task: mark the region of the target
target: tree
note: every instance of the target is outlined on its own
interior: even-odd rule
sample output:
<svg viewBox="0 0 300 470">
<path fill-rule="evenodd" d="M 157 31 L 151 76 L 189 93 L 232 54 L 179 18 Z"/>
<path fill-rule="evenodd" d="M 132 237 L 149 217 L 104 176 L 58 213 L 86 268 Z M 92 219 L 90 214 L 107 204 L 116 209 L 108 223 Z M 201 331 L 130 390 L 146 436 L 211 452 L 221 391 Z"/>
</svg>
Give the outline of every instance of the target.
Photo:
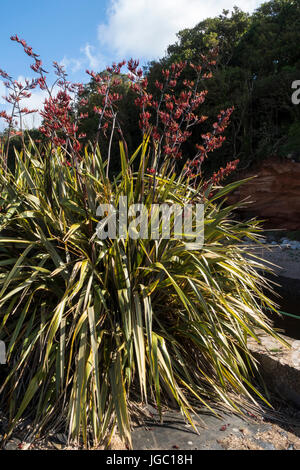
<svg viewBox="0 0 300 470">
<path fill-rule="evenodd" d="M 207 114 L 212 115 L 233 104 L 236 110 L 231 118 L 232 124 L 227 133 L 227 145 L 217 152 L 213 162 L 208 162 L 208 167 L 224 163 L 233 157 L 241 159 L 240 168 L 246 168 L 259 159 L 275 154 L 285 156 L 289 153 L 297 150 L 297 139 L 291 137 L 299 127 L 300 115 L 300 108 L 291 103 L 292 82 L 300 78 L 300 50 L 295 45 L 300 43 L 300 0 L 273 0 L 263 4 L 251 15 L 235 7 L 231 13 L 224 10 L 220 16 L 203 20 L 193 28 L 180 31 L 177 36 L 179 41 L 168 47 L 166 56 L 159 61 L 150 63 L 148 67 L 148 78 L 154 83 L 161 69 L 173 61 L 184 60 L 194 60 L 201 54 L 205 54 L 213 47 L 218 47 L 219 54 L 213 78 L 205 84 L 209 91 L 206 103 Z M 195 135 L 194 142 L 200 137 Z M 212 123 L 208 119 L 207 126 Z"/>
</svg>

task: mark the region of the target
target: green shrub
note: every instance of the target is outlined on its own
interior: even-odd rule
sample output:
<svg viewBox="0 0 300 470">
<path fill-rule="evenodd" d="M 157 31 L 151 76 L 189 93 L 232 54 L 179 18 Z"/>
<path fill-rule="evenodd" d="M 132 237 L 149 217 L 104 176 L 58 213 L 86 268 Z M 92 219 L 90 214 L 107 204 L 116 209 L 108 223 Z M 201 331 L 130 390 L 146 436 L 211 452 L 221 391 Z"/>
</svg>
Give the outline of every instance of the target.
<svg viewBox="0 0 300 470">
<path fill-rule="evenodd" d="M 55 429 L 63 422 L 67 423 L 70 437 L 83 439 L 85 445 L 92 439 L 96 443 L 103 440 L 117 423 L 120 434 L 130 443 L 130 419 L 131 401 L 138 397 L 156 403 L 159 411 L 167 397 L 178 406 L 190 421 L 191 396 L 208 406 L 212 400 L 220 400 L 234 409 L 238 408 L 236 398 L 232 398 L 232 391 L 253 398 L 252 392 L 259 394 L 252 384 L 251 377 L 256 368 L 247 346 L 248 336 L 256 337 L 256 327 L 274 335 L 263 312 L 264 306 L 273 307 L 263 293 L 264 280 L 258 272 L 260 262 L 245 257 L 247 248 L 238 243 L 244 236 L 253 237 L 258 228 L 256 222 L 238 223 L 231 218 L 232 206 L 223 206 L 222 200 L 239 182 L 220 189 L 205 204 L 205 246 L 199 251 L 188 250 L 181 240 L 133 240 L 129 238 L 100 240 L 96 236 L 96 204 L 112 202 L 117 205 L 120 195 L 127 195 L 128 203 L 143 202 L 150 211 L 152 201 L 184 204 L 185 199 L 195 194 L 195 189 L 175 178 L 159 177 L 153 192 L 153 175 L 144 172 L 142 164 L 137 174 L 132 173 L 121 144 L 122 173 L 112 182 L 107 179 L 99 152 L 94 158 L 86 152 L 77 171 L 64 164 L 64 156 L 59 150 L 42 156 L 33 143 L 25 153 L 16 154 L 16 175 L 1 171 L 2 200 L 0 250 L 0 339 L 6 342 L 9 373 L 1 387 L 1 406 L 9 413 L 12 430 L 18 419 L 26 415 L 33 418 L 38 430 Z M 138 157 L 142 163 L 148 150 L 146 141 L 131 160 Z M 45 192 L 48 172 L 53 183 Z"/>
<path fill-rule="evenodd" d="M 224 197 L 241 183 L 236 182 L 222 187 L 219 182 L 236 168 L 237 161 L 231 162 L 204 181 L 202 167 L 212 151 L 221 147 L 233 108 L 221 111 L 211 131 L 205 134 L 188 162 L 182 162 L 182 145 L 189 140 L 191 127 L 202 124 L 207 117 L 198 114 L 198 109 L 205 99 L 206 90 L 198 91 L 198 86 L 210 78 L 215 55 L 202 58 L 203 64 L 190 64 L 195 80 L 185 82 L 185 91 L 176 89 L 177 81 L 187 63 L 172 64 L 156 85 L 161 92 L 159 101 L 155 101 L 147 86 L 147 81 L 135 60 L 127 63 L 130 84 L 139 110 L 139 127 L 142 132 L 142 144 L 130 158 L 118 114 L 117 103 L 121 98 L 115 90 L 120 84 L 119 75 L 124 62 L 114 65 L 103 74 L 90 73 L 101 102 L 94 110 L 99 117 L 97 132 L 89 150 L 79 143 L 78 124 L 87 114 L 76 116 L 72 96 L 81 101 L 83 86 L 70 84 L 62 67 L 55 63 L 59 92 L 55 95 L 47 85 L 45 72 L 39 58 L 25 42 L 16 35 L 10 39 L 19 43 L 34 61 L 31 68 L 40 78 L 24 84 L 18 83 L 0 69 L 14 105 L 10 116 L 3 110 L 0 114 L 9 125 L 5 150 L 1 147 L 0 182 L 1 191 L 0 232 L 0 339 L 6 343 L 8 374 L 0 386 L 1 406 L 10 419 L 6 437 L 11 435 L 19 419 L 26 416 L 34 421 L 34 434 L 66 427 L 70 439 L 80 440 L 85 445 L 108 441 L 116 425 L 122 438 L 131 446 L 130 427 L 133 403 L 137 400 L 155 404 L 160 414 L 164 403 L 178 406 L 188 420 L 195 404 L 210 406 L 215 400 L 237 411 L 240 395 L 255 400 L 255 395 L 262 397 L 251 381 L 256 365 L 247 346 L 249 336 L 256 338 L 257 327 L 276 337 L 264 313 L 264 307 L 274 308 L 264 293 L 267 283 L 258 271 L 264 267 L 260 260 L 247 256 L 247 247 L 240 243 L 243 237 L 259 238 L 257 221 L 236 222 L 231 215 L 236 206 L 224 206 Z M 128 205 L 144 203 L 148 217 L 157 204 L 177 204 L 184 210 L 187 204 L 204 204 L 204 246 L 191 247 L 172 230 L 169 239 L 134 238 L 127 233 L 102 240 L 97 235 L 97 208 L 101 203 L 116 206 L 124 195 Z M 32 112 L 18 103 L 36 86 L 49 91 L 42 115 L 43 143 L 31 140 L 28 146 L 21 131 L 22 150 L 16 153 L 14 174 L 7 164 L 13 125 L 17 117 Z M 109 139 L 104 158 L 100 155 L 98 143 L 102 134 Z M 121 162 L 113 167 L 122 169 L 119 175 L 111 176 L 110 163 L 117 158 Z M 117 129 L 120 155 L 115 152 L 115 133 Z"/>
</svg>

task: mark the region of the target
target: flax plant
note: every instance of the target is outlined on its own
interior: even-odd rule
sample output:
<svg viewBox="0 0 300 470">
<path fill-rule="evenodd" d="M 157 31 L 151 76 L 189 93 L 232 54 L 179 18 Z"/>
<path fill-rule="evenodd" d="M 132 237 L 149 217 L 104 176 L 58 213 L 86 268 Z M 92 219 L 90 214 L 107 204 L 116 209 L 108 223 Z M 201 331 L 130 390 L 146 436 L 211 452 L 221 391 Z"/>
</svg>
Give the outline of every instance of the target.
<svg viewBox="0 0 300 470">
<path fill-rule="evenodd" d="M 215 196 L 205 202 L 205 245 L 200 251 L 190 250 L 179 239 L 159 240 L 122 238 L 99 240 L 96 235 L 96 204 L 118 202 L 120 196 L 127 196 L 129 204 L 143 202 L 150 212 L 152 201 L 184 204 L 185 198 L 195 195 L 195 189 L 183 182 L 182 177 L 157 177 L 153 193 L 154 176 L 144 171 L 147 164 L 147 139 L 128 162 L 120 142 L 122 170 L 113 182 L 109 180 L 99 151 L 94 160 L 87 150 L 77 170 L 64 164 L 64 155 L 58 150 L 42 157 L 34 143 L 23 153 L 16 154 L 16 171 L 14 175 L 1 168 L 2 202 L 0 248 L 0 337 L 7 345 L 8 374 L 1 386 L 1 405 L 10 417 L 9 434 L 22 416 L 32 417 L 38 431 L 54 429 L 64 423 L 70 438 L 97 444 L 105 439 L 116 425 L 121 436 L 131 445 L 130 422 L 130 403 L 139 397 L 140 401 L 155 403 L 160 414 L 163 403 L 174 403 L 191 422 L 192 398 L 209 407 L 212 400 L 220 401 L 234 409 L 238 408 L 236 400 L 232 398 L 232 391 L 254 400 L 254 395 L 260 395 L 253 385 L 251 379 L 256 366 L 246 344 L 249 337 L 257 339 L 256 328 L 275 336 L 263 312 L 264 307 L 275 308 L 264 293 L 265 281 L 258 271 L 262 266 L 259 260 L 245 258 L 245 248 L 237 242 L 246 236 L 256 238 L 257 222 L 239 223 L 230 218 L 234 207 L 222 205 L 223 196 L 241 183 L 235 183 L 216 189 Z M 48 163 L 52 180 L 51 194 L 45 191 Z M 141 165 L 135 174 L 130 167 L 135 158 L 140 158 Z M 82 186 L 87 194 L 87 204 L 83 202 Z M 80 172 L 81 182 L 79 186 L 76 171 Z"/>
<path fill-rule="evenodd" d="M 54 63 L 60 89 L 56 95 L 46 83 L 46 76 L 40 59 L 25 42 L 16 35 L 12 37 L 35 62 L 31 67 L 40 78 L 23 86 L 14 85 L 27 95 L 29 87 L 39 87 L 50 92 L 42 113 L 43 122 L 40 130 L 47 142 L 41 146 L 31 140 L 19 153 L 15 151 L 15 168 L 13 174 L 7 167 L 6 153 L 0 164 L 0 338 L 7 346 L 7 374 L 0 383 L 0 406 L 10 421 L 4 437 L 5 442 L 24 416 L 32 420 L 35 437 L 48 431 L 64 430 L 71 440 L 87 445 L 108 444 L 115 427 L 130 448 L 132 419 L 135 402 L 155 404 L 161 417 L 163 405 L 176 406 L 192 425 L 191 415 L 198 403 L 212 409 L 212 403 L 220 403 L 236 411 L 240 410 L 238 397 L 243 396 L 255 402 L 256 398 L 264 399 L 252 380 L 258 368 L 246 343 L 250 337 L 258 341 L 257 329 L 277 337 L 263 311 L 276 308 L 266 295 L 267 283 L 261 272 L 266 268 L 260 259 L 247 256 L 247 247 L 240 242 L 245 237 L 260 241 L 258 221 L 239 222 L 232 217 L 238 205 L 224 205 L 225 196 L 243 182 L 237 182 L 221 186 L 221 180 L 236 167 L 237 161 L 230 163 L 205 181 L 201 169 L 209 153 L 222 145 L 233 107 L 220 113 L 211 133 L 202 134 L 203 143 L 196 146 L 196 154 L 178 169 L 177 162 L 183 157 L 182 145 L 190 137 L 190 128 L 204 122 L 206 118 L 195 113 L 205 98 L 206 91 L 198 92 L 198 85 L 210 77 L 209 68 L 214 61 L 204 59 L 204 66 L 190 64 L 196 75 L 196 81 L 186 81 L 187 90 L 176 96 L 176 83 L 187 64 L 172 64 L 170 70 L 163 70 L 163 81 L 156 84 L 161 97 L 157 101 L 147 90 L 147 81 L 135 60 L 128 62 L 131 86 L 137 93 L 136 103 L 140 110 L 141 146 L 130 156 L 119 120 L 116 104 L 120 97 L 110 88 L 124 63 L 116 64 L 103 75 L 89 72 L 102 98 L 102 106 L 95 109 L 99 122 L 95 141 L 85 148 L 79 143 L 78 117 L 70 95 L 77 90 L 79 99 L 83 86 L 69 84 L 61 66 Z M 100 240 L 97 235 L 97 207 L 101 204 L 118 205 L 121 197 L 126 197 L 128 205 L 143 203 L 149 216 L 154 204 L 204 204 L 204 246 L 194 249 L 173 235 L 169 239 L 133 238 L 127 233 Z M 97 142 L 102 131 L 110 133 L 107 153 L 102 155 Z M 111 160 L 119 158 L 120 173 L 112 175 L 109 166 Z M 117 133 L 119 140 L 119 156 L 112 151 L 112 141 Z M 13 118 L 2 112 L 9 124 Z M 6 72 L 0 70 L 0 76 L 8 78 Z"/>
</svg>

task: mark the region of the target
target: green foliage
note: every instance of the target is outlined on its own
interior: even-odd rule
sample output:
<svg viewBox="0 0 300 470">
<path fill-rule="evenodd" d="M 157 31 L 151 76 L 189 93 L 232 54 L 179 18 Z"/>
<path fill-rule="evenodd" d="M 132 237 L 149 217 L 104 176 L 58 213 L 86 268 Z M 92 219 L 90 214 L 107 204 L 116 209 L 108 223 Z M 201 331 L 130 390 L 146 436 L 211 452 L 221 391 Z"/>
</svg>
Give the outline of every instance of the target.
<svg viewBox="0 0 300 470">
<path fill-rule="evenodd" d="M 118 104 L 118 119 L 121 125 L 123 132 L 126 137 L 126 141 L 129 153 L 133 153 L 138 146 L 141 139 L 141 132 L 136 124 L 139 118 L 139 111 L 134 104 L 134 100 L 136 96 L 129 86 L 129 81 L 126 75 L 120 75 L 117 77 L 121 80 L 121 84 L 115 87 L 114 91 L 123 97 Z M 83 144 L 90 142 L 94 142 L 95 136 L 97 132 L 99 117 L 94 110 L 95 106 L 99 107 L 102 103 L 102 97 L 96 92 L 97 84 L 92 81 L 85 86 L 85 90 L 81 97 L 88 100 L 88 104 L 84 105 L 78 105 L 78 113 L 88 113 L 88 117 L 81 122 L 79 127 L 81 132 L 86 134 L 86 138 L 82 140 Z M 99 136 L 99 144 L 103 156 L 107 155 L 109 143 L 109 131 L 106 135 L 101 132 Z M 117 158 L 111 161 L 110 168 L 111 174 L 117 174 L 120 170 L 120 160 Z M 112 140 L 112 155 L 118 155 L 118 138 Z"/>
<path fill-rule="evenodd" d="M 298 140 L 288 134 L 290 126 L 298 126 L 300 121 L 300 107 L 292 104 L 292 83 L 300 77 L 300 51 L 298 46 L 300 39 L 300 4 L 298 0 L 272 0 L 261 5 L 254 14 L 250 15 L 235 7 L 231 14 L 225 10 L 222 15 L 204 20 L 193 28 L 178 32 L 178 41 L 168 47 L 166 56 L 159 61 L 150 63 L 148 69 L 149 84 L 154 83 L 163 68 L 178 60 L 196 60 L 200 54 L 206 54 L 211 47 L 219 47 L 219 57 L 213 78 L 205 84 L 209 92 L 203 108 L 203 114 L 213 115 L 215 111 L 234 105 L 235 111 L 231 118 L 231 125 L 226 134 L 227 144 L 220 150 L 215 152 L 214 160 L 208 163 L 207 167 L 208 172 L 234 158 L 240 158 L 239 168 L 246 168 L 256 161 L 276 154 L 285 157 L 292 153 L 298 153 L 299 145 Z M 185 158 L 190 154 L 192 145 L 200 139 L 196 129 L 186 148 Z M 212 123 L 208 119 L 207 126 Z"/>
<path fill-rule="evenodd" d="M 8 153 L 8 166 L 12 172 L 14 172 L 15 162 L 15 149 L 19 152 L 21 151 L 23 145 L 22 138 L 21 134 L 16 129 L 12 128 L 11 131 L 12 134 L 9 139 L 10 143 Z M 45 142 L 45 139 L 42 133 L 37 129 L 30 129 L 24 133 L 24 142 L 27 146 L 30 142 L 30 138 L 37 142 Z M 0 134 L 0 139 L 3 144 L 2 155 L 5 155 L 7 146 L 8 128 Z"/>
<path fill-rule="evenodd" d="M 197 60 L 200 54 L 207 54 L 210 49 L 218 47 L 220 54 L 219 61 L 219 65 L 227 65 L 231 60 L 233 52 L 241 39 L 246 32 L 250 24 L 250 15 L 244 12 L 236 6 L 229 17 L 229 10 L 223 10 L 222 14 L 214 18 L 208 18 L 200 22 L 194 28 L 181 30 L 177 35 L 179 41 L 174 44 L 169 46 L 167 50 L 167 57 L 177 61 L 184 60 Z"/>
<path fill-rule="evenodd" d="M 273 305 L 264 294 L 266 283 L 258 271 L 263 265 L 259 259 L 246 258 L 247 247 L 238 243 L 244 236 L 259 239 L 257 222 L 238 223 L 230 216 L 236 206 L 223 206 L 223 197 L 240 183 L 235 183 L 216 190 L 213 197 L 205 201 L 205 244 L 202 250 L 191 251 L 178 239 L 134 240 L 129 237 L 101 240 L 96 237 L 96 207 L 101 203 L 118 204 L 120 196 L 126 195 L 129 203 L 143 202 L 149 212 L 153 202 L 177 203 L 183 206 L 192 197 L 199 202 L 195 189 L 182 181 L 181 175 L 169 177 L 157 176 L 155 186 L 153 175 L 145 173 L 147 166 L 147 139 L 128 162 L 120 142 L 121 173 L 112 180 L 108 179 L 100 154 L 91 155 L 86 151 L 77 169 L 65 164 L 65 157 L 58 147 L 54 152 L 48 147 L 42 156 L 33 141 L 24 153 L 16 153 L 15 175 L 1 168 L 0 259 L 0 339 L 7 343 L 8 375 L 0 386 L 1 406 L 10 419 L 9 437 L 19 418 L 27 416 L 35 420 L 35 433 L 67 427 L 70 439 L 76 439 L 86 444 L 107 441 L 116 424 L 123 439 L 131 446 L 130 429 L 132 402 L 137 399 L 155 403 L 160 413 L 162 403 L 172 403 L 179 407 L 189 421 L 194 404 L 204 404 L 209 407 L 213 399 L 237 411 L 240 394 L 254 400 L 253 394 L 260 395 L 251 382 L 256 366 L 247 347 L 248 336 L 257 339 L 257 327 L 276 337 L 262 311 L 266 306 L 272 309 Z M 131 171 L 135 158 L 140 162 L 138 172 Z"/>
<path fill-rule="evenodd" d="M 282 156 L 286 156 L 291 159 L 295 161 L 300 162 L 300 122 L 296 121 L 291 125 L 290 126 L 287 133 L 288 137 L 288 141 L 283 143 L 279 148 L 279 154 Z"/>
<path fill-rule="evenodd" d="M 60 69 L 63 91 L 45 105 L 47 109 L 43 132 L 50 140 L 36 147 L 38 135 L 12 136 L 10 151 L 15 148 L 15 161 L 0 163 L 0 337 L 7 345 L 8 375 L 0 385 L 0 405 L 9 418 L 9 427 L 4 439 L 10 436 L 20 418 L 28 417 L 34 420 L 36 434 L 58 429 L 68 431 L 69 439 L 79 441 L 86 446 L 109 441 L 115 426 L 130 448 L 132 411 L 137 400 L 154 404 L 161 414 L 163 404 L 178 406 L 189 422 L 196 405 L 212 406 L 215 401 L 233 410 L 239 410 L 240 396 L 265 400 L 253 383 L 257 368 L 247 345 L 248 337 L 257 339 L 258 328 L 277 338 L 264 313 L 265 309 L 277 311 L 266 295 L 268 285 L 261 273 L 267 270 L 262 260 L 249 255 L 248 246 L 240 243 L 244 236 L 259 242 L 260 230 L 257 221 L 239 222 L 233 218 L 237 206 L 224 205 L 224 198 L 242 182 L 235 182 L 223 187 L 215 186 L 227 172 L 226 161 L 240 158 L 245 167 L 256 159 L 269 153 L 293 154 L 299 135 L 299 108 L 291 105 L 291 82 L 299 77 L 299 51 L 291 41 L 299 35 L 299 1 L 274 0 L 262 5 L 252 17 L 238 9 L 203 21 L 193 29 L 181 31 L 176 44 L 169 47 L 167 56 L 157 63 L 149 64 L 147 76 L 153 96 L 137 85 L 142 74 L 131 62 L 134 86 L 152 102 L 159 92 L 154 82 L 161 77 L 161 69 L 178 60 L 194 60 L 214 46 L 220 49 L 214 77 L 210 82 L 200 69 L 197 80 L 210 92 L 201 112 L 204 116 L 203 127 L 182 140 L 183 163 L 195 153 L 195 144 L 201 142 L 201 135 L 211 129 L 213 121 L 204 117 L 218 115 L 222 108 L 236 107 L 231 127 L 227 127 L 226 112 L 220 113 L 214 129 L 224 126 L 228 143 L 210 159 L 205 159 L 207 180 L 199 161 L 189 162 L 200 166 L 197 174 L 178 169 L 162 137 L 169 143 L 170 125 L 160 125 L 167 136 L 153 137 L 153 122 L 147 120 L 141 146 L 137 121 L 140 116 L 134 105 L 135 96 L 127 78 L 120 74 L 116 92 L 124 96 L 117 111 L 110 101 L 112 131 L 101 124 L 109 89 L 96 73 L 90 75 L 104 87 L 104 93 L 93 80 L 80 94 L 75 109 L 71 103 L 65 114 L 66 103 L 70 103 L 65 73 Z M 123 237 L 101 240 L 97 236 L 96 208 L 101 204 L 112 204 L 117 207 L 121 196 L 127 196 L 128 204 L 143 203 L 150 215 L 155 203 L 178 204 L 183 207 L 192 200 L 205 206 L 204 247 L 195 251 L 176 238 L 158 240 Z M 168 85 L 175 98 L 184 88 L 184 79 L 195 80 L 188 68 L 182 67 L 186 75 L 177 74 L 174 86 Z M 82 132 L 91 143 L 92 152 L 81 146 L 77 139 Z M 73 120 L 81 113 L 90 113 L 85 121 L 80 119 L 78 132 Z M 116 115 L 119 135 L 114 139 Z M 183 109 L 183 98 L 173 102 Z M 170 106 L 163 91 L 160 99 Z M 15 35 L 14 42 L 25 43 Z M 5 140 L 0 151 L 4 156 Z M 210 133 L 208 144 L 215 135 Z"/>
<path fill-rule="evenodd" d="M 292 104 L 292 83 L 300 78 L 300 54 L 298 45 L 300 41 L 300 4 L 298 0 L 272 0 L 263 4 L 251 15 L 236 7 L 213 18 L 208 18 L 200 22 L 194 28 L 178 31 L 178 40 L 168 47 L 166 56 L 147 65 L 146 72 L 150 89 L 155 97 L 159 94 L 154 82 L 160 79 L 162 69 L 170 66 L 172 62 L 189 61 L 197 63 L 201 54 L 207 54 L 211 48 L 218 48 L 219 55 L 212 79 L 203 83 L 203 88 L 207 88 L 209 92 L 202 109 L 203 114 L 214 116 L 222 110 L 234 105 L 235 111 L 231 118 L 231 126 L 226 132 L 227 143 L 215 153 L 214 159 L 206 163 L 204 170 L 209 174 L 233 159 L 239 158 L 240 162 L 239 168 L 243 169 L 258 161 L 273 155 L 284 157 L 300 152 L 298 138 L 289 135 L 290 126 L 298 126 L 300 121 L 300 107 Z M 120 103 L 120 115 L 129 137 L 128 145 L 131 152 L 139 145 L 140 135 L 135 126 L 137 112 L 124 76 L 124 83 L 120 91 L 124 98 Z M 183 162 L 190 158 L 194 151 L 195 144 L 199 142 L 202 132 L 208 131 L 213 121 L 209 118 L 201 129 L 195 129 L 187 144 L 183 146 Z M 85 92 L 90 101 L 88 107 L 91 115 L 81 130 L 89 136 L 98 123 L 92 109 L 97 96 L 92 90 L 92 81 Z M 178 81 L 177 92 L 183 89 L 183 78 L 194 79 L 187 69 L 183 77 Z M 103 149 L 108 146 L 108 142 L 102 137 L 101 144 Z M 119 170 L 116 159 L 114 171 Z M 117 151 L 117 141 L 113 146 Z"/>
</svg>

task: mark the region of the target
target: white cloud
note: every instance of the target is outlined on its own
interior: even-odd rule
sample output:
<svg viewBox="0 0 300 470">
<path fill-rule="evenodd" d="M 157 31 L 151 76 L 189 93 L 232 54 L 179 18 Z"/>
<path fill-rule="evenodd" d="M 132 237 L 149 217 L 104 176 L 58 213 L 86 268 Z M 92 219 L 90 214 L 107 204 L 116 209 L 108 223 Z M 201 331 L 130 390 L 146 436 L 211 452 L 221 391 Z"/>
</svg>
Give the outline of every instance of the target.
<svg viewBox="0 0 300 470">
<path fill-rule="evenodd" d="M 87 43 L 83 48 L 82 46 L 80 50 L 81 56 L 78 58 L 70 58 L 65 55 L 59 64 L 64 66 L 67 72 L 75 73 L 79 71 L 83 71 L 86 68 L 88 68 L 96 71 L 106 66 L 106 61 L 104 57 L 101 53 L 97 52 L 97 54 L 94 53 L 95 47 Z"/>
<path fill-rule="evenodd" d="M 222 13 L 223 9 L 232 9 L 235 4 L 245 11 L 251 11 L 262 2 L 258 0 L 112 0 L 111 5 L 108 9 L 107 14 L 108 18 L 106 23 L 98 25 L 98 38 L 102 46 L 107 46 L 117 55 L 116 60 L 130 56 L 148 59 L 161 57 L 165 53 L 167 46 L 176 41 L 176 34 L 179 30 L 192 27 L 206 17 L 212 17 Z"/>
<path fill-rule="evenodd" d="M 62 60 L 60 61 L 60 65 L 64 66 L 66 70 L 69 70 L 70 69 L 72 73 L 75 73 L 83 68 L 83 60 L 79 59 L 71 58 L 64 56 Z"/>
<path fill-rule="evenodd" d="M 39 111 L 43 109 L 43 105 L 45 100 L 48 96 L 46 91 L 40 90 L 36 90 L 38 91 L 33 91 L 31 97 L 27 99 L 21 101 L 22 106 L 26 107 L 29 109 L 36 109 Z M 23 126 L 28 129 L 35 128 L 39 127 L 41 125 L 42 119 L 39 113 L 40 112 L 36 112 L 23 117 Z"/>
<path fill-rule="evenodd" d="M 44 101 L 47 96 L 46 92 L 39 89 L 31 90 L 31 94 L 30 98 L 23 98 L 20 102 L 20 108 L 25 107 L 29 109 L 29 110 L 34 109 L 42 110 Z M 24 115 L 22 120 L 24 128 L 28 128 L 37 127 L 41 124 L 41 117 L 38 112 L 27 115 Z M 0 82 L 0 104 L 4 105 L 4 108 L 9 115 L 11 112 L 12 106 L 1 98 L 6 95 L 7 91 L 2 82 Z M 0 130 L 3 130 L 7 125 L 2 118 L 0 121 Z M 17 79 L 18 82 L 24 83 L 26 77 L 20 76 Z"/>
<path fill-rule="evenodd" d="M 92 52 L 95 48 L 89 44 L 85 44 L 87 45 L 83 48 L 81 50 L 85 55 L 89 63 L 89 67 L 93 69 L 98 69 L 100 65 L 101 61 L 101 59 L 94 55 Z"/>
<path fill-rule="evenodd" d="M 30 98 L 23 98 L 20 102 L 20 106 L 28 108 L 30 110 L 36 109 L 39 111 L 43 109 L 44 102 L 48 95 L 47 91 L 37 88 L 30 91 L 31 95 Z M 40 112 L 36 112 L 31 114 L 23 116 L 22 120 L 24 128 L 36 128 L 40 126 L 42 119 L 39 113 Z M 23 83 L 25 82 L 25 77 L 19 75 L 17 81 Z M 30 80 L 32 78 L 27 78 Z"/>
<path fill-rule="evenodd" d="M 0 81 L 0 104 L 6 104 L 6 102 L 3 98 L 3 96 L 6 96 L 6 89 L 2 81 Z"/>
<path fill-rule="evenodd" d="M 23 98 L 20 102 L 20 108 L 27 108 L 30 110 L 38 110 L 37 112 L 30 114 L 22 116 L 22 124 L 24 129 L 38 128 L 41 124 L 42 118 L 39 113 L 43 108 L 45 99 L 48 98 L 48 91 L 37 88 L 30 91 L 31 95 L 29 98 Z M 8 105 L 3 99 L 2 101 L 6 104 L 5 108 L 8 114 L 11 112 L 11 105 Z M 25 82 L 25 77 L 20 75 L 17 79 L 18 82 L 23 83 Z M 6 127 L 3 120 L 1 120 L 0 125 L 0 129 Z M 4 93 L 2 93 L 1 82 L 0 83 L 0 91 L 1 95 L 4 95 L 6 91 L 4 87 Z M 54 95 L 58 90 L 58 87 L 54 87 L 53 91 Z M 31 78 L 27 77 L 30 82 Z"/>
</svg>

